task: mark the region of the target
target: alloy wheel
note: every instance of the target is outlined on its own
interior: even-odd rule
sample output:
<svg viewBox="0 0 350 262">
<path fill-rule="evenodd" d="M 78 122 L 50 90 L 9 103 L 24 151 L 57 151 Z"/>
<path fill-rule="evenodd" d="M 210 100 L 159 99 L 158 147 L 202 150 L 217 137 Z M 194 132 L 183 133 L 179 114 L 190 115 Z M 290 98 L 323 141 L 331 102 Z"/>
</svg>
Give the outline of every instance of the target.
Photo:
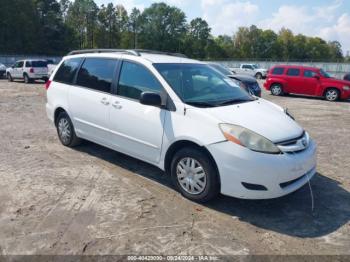
<svg viewBox="0 0 350 262">
<path fill-rule="evenodd" d="M 329 89 L 326 93 L 326 99 L 329 101 L 334 101 L 338 99 L 338 92 L 336 90 L 332 89 L 330 91 Z"/>
<path fill-rule="evenodd" d="M 64 144 L 69 144 L 70 138 L 71 140 L 71 128 L 69 122 L 66 118 L 61 118 L 58 123 L 58 132 L 61 139 Z"/>
</svg>

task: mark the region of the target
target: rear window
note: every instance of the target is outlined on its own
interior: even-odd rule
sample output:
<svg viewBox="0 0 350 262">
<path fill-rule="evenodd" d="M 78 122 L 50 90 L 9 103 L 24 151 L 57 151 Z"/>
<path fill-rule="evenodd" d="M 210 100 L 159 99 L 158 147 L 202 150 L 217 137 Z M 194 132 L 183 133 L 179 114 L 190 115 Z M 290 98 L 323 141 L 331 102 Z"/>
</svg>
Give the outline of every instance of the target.
<svg viewBox="0 0 350 262">
<path fill-rule="evenodd" d="M 75 76 L 80 64 L 82 59 L 80 58 L 71 58 L 73 59 L 68 59 L 63 62 L 58 70 L 55 75 L 53 80 L 57 82 L 72 84 Z"/>
<path fill-rule="evenodd" d="M 287 74 L 289 76 L 299 76 L 300 74 L 300 69 L 293 68 L 289 68 L 291 69 L 288 69 Z"/>
<path fill-rule="evenodd" d="M 84 62 L 79 72 L 77 79 L 77 85 L 89 88 L 98 91 L 110 93 L 111 89 L 111 85 L 113 80 L 114 75 L 116 71 L 118 61 L 113 59 L 88 58 Z"/>
<path fill-rule="evenodd" d="M 280 67 L 277 67 L 273 69 L 271 73 L 271 74 L 276 75 L 282 75 L 284 72 L 284 68 Z"/>
<path fill-rule="evenodd" d="M 47 62 L 45 61 L 32 61 L 28 63 L 32 64 L 29 66 L 33 67 L 37 67 L 35 68 L 42 67 L 47 67 Z"/>
</svg>

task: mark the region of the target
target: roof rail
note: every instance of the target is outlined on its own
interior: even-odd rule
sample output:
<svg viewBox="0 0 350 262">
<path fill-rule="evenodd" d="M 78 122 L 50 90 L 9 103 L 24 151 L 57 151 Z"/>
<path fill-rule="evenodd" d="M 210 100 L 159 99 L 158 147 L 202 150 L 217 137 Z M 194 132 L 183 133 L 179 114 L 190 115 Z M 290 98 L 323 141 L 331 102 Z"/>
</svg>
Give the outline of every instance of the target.
<svg viewBox="0 0 350 262">
<path fill-rule="evenodd" d="M 187 56 L 183 54 L 179 53 L 175 53 L 169 52 L 159 51 L 143 49 L 134 49 L 129 51 L 134 51 L 140 54 L 142 53 L 151 54 L 158 54 L 163 55 L 174 56 L 178 57 L 187 58 Z"/>
<path fill-rule="evenodd" d="M 142 49 L 86 49 L 82 50 L 78 50 L 72 51 L 67 55 L 89 54 L 90 53 L 120 53 L 132 55 L 137 56 L 141 56 L 142 53 L 149 54 L 156 54 L 173 56 L 178 57 L 187 58 L 187 56 L 183 54 L 159 51 Z"/>
<path fill-rule="evenodd" d="M 119 49 L 86 49 L 82 50 L 75 50 L 68 53 L 68 56 L 71 55 L 85 54 L 94 53 L 121 53 L 133 55 L 137 56 L 141 56 L 140 55 L 139 53 L 134 51 L 135 50 Z"/>
</svg>

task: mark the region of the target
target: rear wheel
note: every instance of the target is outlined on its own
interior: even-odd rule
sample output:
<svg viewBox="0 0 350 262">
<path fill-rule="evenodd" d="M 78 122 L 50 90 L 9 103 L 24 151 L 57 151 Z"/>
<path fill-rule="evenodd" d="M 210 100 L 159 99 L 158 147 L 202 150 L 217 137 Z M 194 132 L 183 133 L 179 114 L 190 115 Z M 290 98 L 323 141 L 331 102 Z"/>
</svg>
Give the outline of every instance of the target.
<svg viewBox="0 0 350 262">
<path fill-rule="evenodd" d="M 31 80 L 27 74 L 24 74 L 24 82 L 27 84 L 31 83 Z"/>
<path fill-rule="evenodd" d="M 330 102 L 336 101 L 340 98 L 340 94 L 338 90 L 334 88 L 329 88 L 331 89 L 326 90 L 325 95 L 325 99 L 328 101 L 332 101 Z"/>
<path fill-rule="evenodd" d="M 256 79 L 261 80 L 263 77 L 261 73 L 257 73 L 255 76 Z"/>
<path fill-rule="evenodd" d="M 73 124 L 72 124 L 71 120 L 66 112 L 61 112 L 58 116 L 56 122 L 57 132 L 60 140 L 63 145 L 69 147 L 73 147 L 81 143 L 81 139 L 76 136 Z"/>
<path fill-rule="evenodd" d="M 277 96 L 281 96 L 283 94 L 283 90 L 281 85 L 279 84 L 273 84 L 270 89 L 272 95 Z"/>
<path fill-rule="evenodd" d="M 7 76 L 8 82 L 13 82 L 13 79 L 10 73 L 8 73 Z"/>
<path fill-rule="evenodd" d="M 220 188 L 219 178 L 218 173 L 212 160 L 203 151 L 193 147 L 187 147 L 180 150 L 174 155 L 171 166 L 171 176 L 174 184 L 184 197 L 197 202 L 206 202 L 214 198 L 219 194 Z"/>
</svg>

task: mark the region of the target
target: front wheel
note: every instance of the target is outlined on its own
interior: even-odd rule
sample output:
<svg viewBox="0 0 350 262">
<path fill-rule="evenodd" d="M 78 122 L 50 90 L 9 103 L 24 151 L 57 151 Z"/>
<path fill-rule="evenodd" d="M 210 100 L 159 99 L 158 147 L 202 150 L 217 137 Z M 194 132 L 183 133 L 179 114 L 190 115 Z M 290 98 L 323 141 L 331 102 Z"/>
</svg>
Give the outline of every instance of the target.
<svg viewBox="0 0 350 262">
<path fill-rule="evenodd" d="M 13 82 L 13 79 L 10 73 L 8 73 L 7 76 L 8 82 Z"/>
<path fill-rule="evenodd" d="M 270 89 L 272 95 L 277 96 L 281 96 L 283 94 L 283 90 L 281 85 L 279 84 L 273 84 Z"/>
<path fill-rule="evenodd" d="M 340 94 L 338 90 L 334 88 L 330 88 L 332 89 L 328 89 L 325 93 L 325 98 L 327 101 L 331 101 L 332 102 L 336 101 L 340 98 Z"/>
<path fill-rule="evenodd" d="M 193 201 L 204 203 L 214 198 L 219 194 L 220 188 L 219 176 L 212 159 L 209 158 L 205 152 L 196 148 L 188 147 L 180 150 L 174 155 L 171 166 L 171 176 L 174 184 L 183 196 Z"/>
<path fill-rule="evenodd" d="M 73 124 L 72 124 L 71 120 L 66 112 L 61 112 L 57 118 L 56 125 L 58 135 L 60 140 L 63 145 L 69 147 L 73 147 L 81 143 L 81 139 L 76 136 Z"/>
</svg>

